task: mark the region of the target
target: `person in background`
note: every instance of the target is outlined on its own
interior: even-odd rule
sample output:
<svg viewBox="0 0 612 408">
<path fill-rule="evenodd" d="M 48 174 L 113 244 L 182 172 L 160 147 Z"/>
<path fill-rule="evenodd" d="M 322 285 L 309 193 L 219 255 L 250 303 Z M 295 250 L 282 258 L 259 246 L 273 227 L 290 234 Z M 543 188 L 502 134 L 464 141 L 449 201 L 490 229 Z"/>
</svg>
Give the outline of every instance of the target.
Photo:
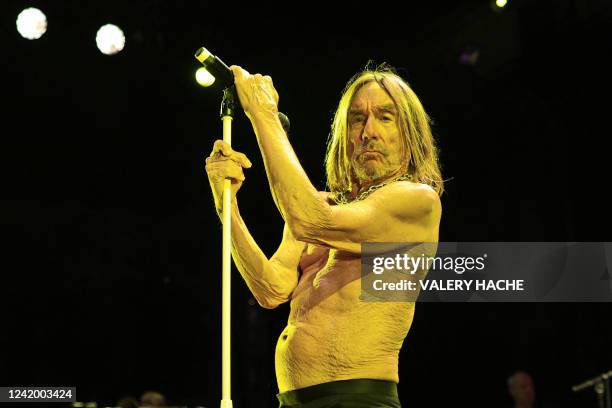
<svg viewBox="0 0 612 408">
<path fill-rule="evenodd" d="M 125 397 L 120 399 L 117 403 L 118 408 L 136 408 L 140 407 L 138 402 L 135 398 L 131 397 Z"/>
<path fill-rule="evenodd" d="M 166 405 L 166 401 L 164 395 L 157 391 L 150 390 L 143 393 L 140 398 L 140 407 L 162 407 Z"/>
<path fill-rule="evenodd" d="M 516 371 L 507 379 L 508 391 L 514 403 L 513 408 L 533 408 L 535 403 L 535 390 L 532 378 L 526 371 Z"/>
</svg>

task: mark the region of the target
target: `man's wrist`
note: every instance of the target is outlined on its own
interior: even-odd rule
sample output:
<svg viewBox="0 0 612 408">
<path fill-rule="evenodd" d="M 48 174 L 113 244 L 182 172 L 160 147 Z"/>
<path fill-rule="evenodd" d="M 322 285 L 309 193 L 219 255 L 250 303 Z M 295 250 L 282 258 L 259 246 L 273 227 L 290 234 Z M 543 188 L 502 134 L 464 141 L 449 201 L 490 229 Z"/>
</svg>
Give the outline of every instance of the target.
<svg viewBox="0 0 612 408">
<path fill-rule="evenodd" d="M 266 127 L 275 126 L 279 126 L 282 128 L 278 114 L 278 109 L 270 109 L 268 110 L 260 110 L 250 113 L 250 119 L 253 125 L 256 129 L 262 126 Z"/>
<path fill-rule="evenodd" d="M 235 196 L 232 198 L 230 211 L 233 213 L 238 211 L 237 197 Z M 222 201 L 218 204 L 220 205 L 215 205 L 216 212 L 220 219 L 222 219 L 223 215 L 223 205 Z"/>
</svg>

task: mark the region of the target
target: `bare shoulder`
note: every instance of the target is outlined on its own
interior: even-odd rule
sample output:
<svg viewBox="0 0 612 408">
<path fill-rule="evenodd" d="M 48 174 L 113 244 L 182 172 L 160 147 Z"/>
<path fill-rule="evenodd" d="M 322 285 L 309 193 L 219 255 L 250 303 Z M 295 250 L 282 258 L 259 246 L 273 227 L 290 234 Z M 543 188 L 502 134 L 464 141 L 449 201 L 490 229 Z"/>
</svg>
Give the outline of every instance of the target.
<svg viewBox="0 0 612 408">
<path fill-rule="evenodd" d="M 407 198 L 414 198 L 433 201 L 439 201 L 439 197 L 435 190 L 430 186 L 426 184 L 403 180 L 391 183 L 384 186 L 375 191 L 370 195 L 373 197 L 382 197 L 397 196 Z"/>
<path fill-rule="evenodd" d="M 377 190 L 371 194 L 371 198 L 383 203 L 397 216 L 421 217 L 431 215 L 435 218 L 439 217 L 441 210 L 441 202 L 438 193 L 430 186 L 426 184 L 408 181 L 401 181 L 389 184 Z"/>
</svg>

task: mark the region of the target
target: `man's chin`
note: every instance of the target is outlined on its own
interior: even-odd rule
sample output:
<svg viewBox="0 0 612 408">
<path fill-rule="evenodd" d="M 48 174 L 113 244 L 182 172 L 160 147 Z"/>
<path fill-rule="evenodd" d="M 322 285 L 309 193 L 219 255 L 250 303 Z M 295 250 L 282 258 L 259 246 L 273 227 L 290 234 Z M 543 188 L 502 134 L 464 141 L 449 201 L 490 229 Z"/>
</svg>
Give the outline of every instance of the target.
<svg viewBox="0 0 612 408">
<path fill-rule="evenodd" d="M 355 175 L 356 173 L 357 179 L 361 182 L 374 182 L 384 178 L 391 173 L 377 166 L 371 166 L 366 164 L 360 168 L 355 170 Z"/>
</svg>

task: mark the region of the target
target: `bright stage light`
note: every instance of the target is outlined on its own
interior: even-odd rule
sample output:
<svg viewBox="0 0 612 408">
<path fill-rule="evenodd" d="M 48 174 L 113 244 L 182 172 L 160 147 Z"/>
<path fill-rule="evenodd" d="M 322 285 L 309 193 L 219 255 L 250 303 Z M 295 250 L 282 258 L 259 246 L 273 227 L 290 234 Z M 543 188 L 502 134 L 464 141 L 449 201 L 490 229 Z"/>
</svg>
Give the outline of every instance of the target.
<svg viewBox="0 0 612 408">
<path fill-rule="evenodd" d="M 502 8 L 506 6 L 507 4 L 507 0 L 496 0 L 495 3 L 497 7 Z"/>
<path fill-rule="evenodd" d="M 200 67 L 196 72 L 196 80 L 200 85 L 204 87 L 208 87 L 212 85 L 215 81 L 215 77 L 207 71 L 205 67 Z"/>
<path fill-rule="evenodd" d="M 494 12 L 500 14 L 505 13 L 509 10 L 507 9 L 512 7 L 509 0 L 489 0 L 489 4 L 491 8 Z"/>
<path fill-rule="evenodd" d="M 26 8 L 18 16 L 16 22 L 18 32 L 25 38 L 31 40 L 38 39 L 46 32 L 47 24 L 46 16 L 37 8 Z"/>
<path fill-rule="evenodd" d="M 118 27 L 112 24 L 106 24 L 99 29 L 96 36 L 96 43 L 98 48 L 103 54 L 110 55 L 116 54 L 124 48 L 125 42 L 125 38 L 122 30 Z"/>
</svg>

